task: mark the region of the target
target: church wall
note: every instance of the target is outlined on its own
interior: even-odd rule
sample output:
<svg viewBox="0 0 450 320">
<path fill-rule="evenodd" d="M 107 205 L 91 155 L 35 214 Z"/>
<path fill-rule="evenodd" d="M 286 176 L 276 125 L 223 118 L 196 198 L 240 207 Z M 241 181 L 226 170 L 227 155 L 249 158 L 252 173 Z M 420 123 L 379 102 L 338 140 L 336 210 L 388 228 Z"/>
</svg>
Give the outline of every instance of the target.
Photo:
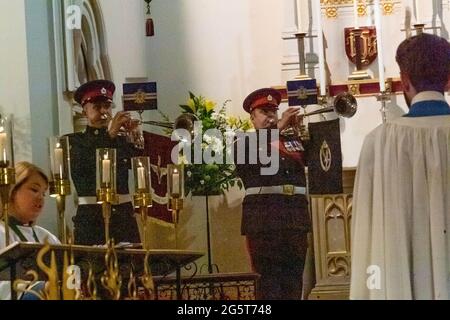
<svg viewBox="0 0 450 320">
<path fill-rule="evenodd" d="M 58 135 L 59 125 L 59 118 L 56 91 L 56 73 L 53 26 L 53 19 L 51 2 L 46 0 L 25 0 L 27 48 L 28 63 L 30 106 L 31 128 L 31 140 L 32 162 L 42 168 L 49 173 L 48 146 L 48 137 Z M 56 203 L 54 198 L 47 197 L 45 204 L 44 213 L 41 217 L 39 223 L 57 235 L 57 218 Z"/>
<path fill-rule="evenodd" d="M 0 77 L 0 112 L 5 115 L 14 114 L 16 124 L 15 133 L 16 138 L 15 145 L 15 153 L 16 161 L 21 160 L 31 160 L 31 149 L 30 106 L 29 83 L 27 52 L 27 43 L 25 19 L 25 4 L 24 0 L 12 1 L 0 0 L 0 30 L 3 30 L 0 34 L 0 64 L 1 68 Z"/>
<path fill-rule="evenodd" d="M 109 57 L 111 62 L 113 80 L 116 85 L 115 102 L 117 106 L 117 110 L 122 110 L 122 104 L 121 100 L 122 94 L 122 84 L 126 82 L 126 78 L 132 77 L 137 78 L 147 77 L 147 60 L 145 54 L 145 42 L 146 44 L 144 17 L 144 1 L 103 0 L 99 0 L 103 15 L 106 33 L 106 39 Z"/>
<path fill-rule="evenodd" d="M 57 114 L 55 110 L 54 91 L 54 61 L 52 56 L 53 50 L 51 42 L 52 31 L 51 24 L 51 17 L 49 16 L 50 2 L 43 0 L 12 1 L 2 0 L 0 4 L 0 31 L 0 40 L 3 45 L 0 48 L 0 63 L 2 71 L 0 75 L 0 113 L 7 115 L 14 114 L 14 141 L 15 161 L 30 161 L 47 171 L 47 137 L 53 135 L 57 126 Z M 52 199 L 47 197 L 44 209 L 45 214 L 40 218 L 40 223 L 51 231 L 56 232 L 56 209 Z"/>
</svg>

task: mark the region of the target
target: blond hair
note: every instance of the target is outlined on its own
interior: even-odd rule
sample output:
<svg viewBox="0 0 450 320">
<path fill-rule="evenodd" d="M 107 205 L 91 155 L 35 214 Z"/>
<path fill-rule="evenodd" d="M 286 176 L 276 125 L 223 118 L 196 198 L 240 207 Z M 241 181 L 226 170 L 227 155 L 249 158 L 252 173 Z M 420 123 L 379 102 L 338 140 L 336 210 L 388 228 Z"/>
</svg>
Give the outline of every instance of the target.
<svg viewBox="0 0 450 320">
<path fill-rule="evenodd" d="M 42 169 L 35 165 L 26 161 L 22 161 L 15 164 L 15 175 L 16 179 L 15 184 L 12 189 L 10 195 L 9 199 L 10 203 L 13 201 L 13 197 L 18 189 L 26 182 L 29 177 L 36 173 L 40 175 L 48 185 L 49 181 L 48 177 Z"/>
</svg>

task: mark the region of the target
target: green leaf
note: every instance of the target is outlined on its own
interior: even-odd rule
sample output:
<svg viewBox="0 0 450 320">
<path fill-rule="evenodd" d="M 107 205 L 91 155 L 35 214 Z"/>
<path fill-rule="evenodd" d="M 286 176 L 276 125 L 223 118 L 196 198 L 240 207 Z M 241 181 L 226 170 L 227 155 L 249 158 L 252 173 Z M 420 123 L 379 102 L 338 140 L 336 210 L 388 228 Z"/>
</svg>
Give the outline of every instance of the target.
<svg viewBox="0 0 450 320">
<path fill-rule="evenodd" d="M 185 105 L 180 105 L 180 107 L 183 111 L 187 113 L 191 113 L 191 114 L 193 113 L 191 108 L 189 106 Z"/>
<path fill-rule="evenodd" d="M 190 90 L 189 93 L 190 99 L 194 100 L 195 102 L 196 98 L 195 94 L 193 94 Z"/>
</svg>

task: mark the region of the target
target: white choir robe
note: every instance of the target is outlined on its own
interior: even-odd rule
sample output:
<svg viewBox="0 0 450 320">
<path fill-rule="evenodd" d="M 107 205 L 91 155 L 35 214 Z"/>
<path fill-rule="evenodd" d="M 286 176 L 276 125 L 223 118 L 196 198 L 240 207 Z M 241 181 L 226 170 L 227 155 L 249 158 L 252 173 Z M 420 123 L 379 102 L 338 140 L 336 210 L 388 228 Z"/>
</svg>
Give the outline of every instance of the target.
<svg viewBox="0 0 450 320">
<path fill-rule="evenodd" d="M 450 295 L 450 174 L 450 116 L 430 116 L 414 118 L 403 117 L 380 126 L 367 136 L 360 156 L 355 184 L 353 203 L 351 284 L 350 299 L 449 299 Z"/>
<path fill-rule="evenodd" d="M 49 244 L 61 244 L 57 237 L 47 230 L 39 226 L 34 225 L 34 229 L 37 237 L 40 243 L 44 243 L 45 239 L 48 239 Z M 11 287 L 10 281 L 0 281 L 0 300 L 10 300 L 11 296 L 10 285 Z M 33 235 L 33 231 L 31 227 L 27 226 L 17 226 L 18 228 L 30 243 L 36 243 Z M 0 221 L 0 252 L 5 249 L 5 232 L 4 223 Z M 16 242 L 20 242 L 20 239 L 10 227 L 10 245 Z"/>
</svg>

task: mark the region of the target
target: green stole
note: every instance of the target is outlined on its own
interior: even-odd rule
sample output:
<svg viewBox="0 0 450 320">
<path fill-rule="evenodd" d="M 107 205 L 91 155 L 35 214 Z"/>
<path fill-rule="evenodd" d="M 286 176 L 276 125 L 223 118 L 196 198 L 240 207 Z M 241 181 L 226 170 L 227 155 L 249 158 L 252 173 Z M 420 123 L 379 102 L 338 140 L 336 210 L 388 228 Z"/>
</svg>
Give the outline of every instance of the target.
<svg viewBox="0 0 450 320">
<path fill-rule="evenodd" d="M 24 226 L 24 224 L 19 221 L 14 217 L 13 216 L 9 216 L 9 222 L 8 224 L 9 226 L 19 238 L 22 242 L 29 242 L 27 238 L 25 237 L 21 231 L 18 226 Z M 33 232 L 33 237 L 36 242 L 36 243 L 40 243 L 39 238 L 38 238 L 34 228 L 30 223 L 29 225 L 31 228 Z"/>
</svg>

